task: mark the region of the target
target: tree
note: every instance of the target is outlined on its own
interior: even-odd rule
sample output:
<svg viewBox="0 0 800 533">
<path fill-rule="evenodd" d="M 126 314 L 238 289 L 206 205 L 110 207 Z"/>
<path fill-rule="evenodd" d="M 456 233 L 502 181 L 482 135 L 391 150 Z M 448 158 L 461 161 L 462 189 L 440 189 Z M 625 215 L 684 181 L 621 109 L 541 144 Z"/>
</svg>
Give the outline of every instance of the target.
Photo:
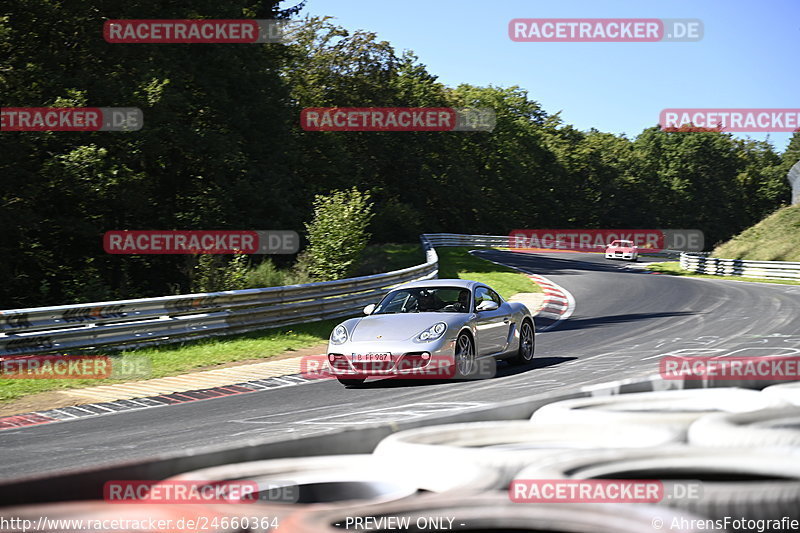
<svg viewBox="0 0 800 533">
<path fill-rule="evenodd" d="M 316 281 L 323 281 L 345 278 L 352 270 L 361 253 L 368 243 L 369 235 L 367 228 L 372 217 L 372 205 L 369 201 L 370 195 L 353 188 L 345 191 L 334 191 L 328 195 L 317 195 L 314 200 L 314 215 L 312 221 L 306 225 L 308 244 L 305 256 L 308 271 Z"/>
</svg>

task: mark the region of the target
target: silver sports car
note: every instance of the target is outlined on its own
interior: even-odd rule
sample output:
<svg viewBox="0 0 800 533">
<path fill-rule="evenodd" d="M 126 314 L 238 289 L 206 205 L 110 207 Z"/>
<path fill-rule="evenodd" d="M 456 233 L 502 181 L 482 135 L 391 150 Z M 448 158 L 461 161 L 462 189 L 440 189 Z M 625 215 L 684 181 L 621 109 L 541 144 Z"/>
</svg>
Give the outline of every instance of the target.
<svg viewBox="0 0 800 533">
<path fill-rule="evenodd" d="M 530 362 L 534 356 L 535 326 L 530 312 L 524 304 L 507 302 L 487 285 L 474 281 L 455 279 L 435 279 L 404 284 L 393 289 L 377 304 L 370 304 L 364 308 L 364 317 L 348 319 L 334 328 L 328 344 L 328 361 L 331 373 L 344 385 L 359 385 L 370 376 L 475 378 L 483 360 L 493 363 L 497 359 L 508 359 L 511 363 L 522 364 Z"/>
</svg>

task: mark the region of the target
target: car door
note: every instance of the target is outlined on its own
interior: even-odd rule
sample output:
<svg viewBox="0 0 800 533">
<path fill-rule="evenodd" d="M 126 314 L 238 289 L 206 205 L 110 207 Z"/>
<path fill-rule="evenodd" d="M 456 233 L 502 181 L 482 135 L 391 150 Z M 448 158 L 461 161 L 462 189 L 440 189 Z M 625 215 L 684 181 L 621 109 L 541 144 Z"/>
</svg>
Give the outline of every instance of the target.
<svg viewBox="0 0 800 533">
<path fill-rule="evenodd" d="M 511 320 L 509 306 L 503 302 L 497 293 L 485 286 L 479 286 L 475 289 L 474 298 L 474 308 L 476 316 L 477 342 L 476 353 L 480 355 L 486 355 L 496 353 L 505 349 Z M 494 310 L 477 311 L 478 306 L 485 301 L 493 301 L 499 306 Z"/>
</svg>

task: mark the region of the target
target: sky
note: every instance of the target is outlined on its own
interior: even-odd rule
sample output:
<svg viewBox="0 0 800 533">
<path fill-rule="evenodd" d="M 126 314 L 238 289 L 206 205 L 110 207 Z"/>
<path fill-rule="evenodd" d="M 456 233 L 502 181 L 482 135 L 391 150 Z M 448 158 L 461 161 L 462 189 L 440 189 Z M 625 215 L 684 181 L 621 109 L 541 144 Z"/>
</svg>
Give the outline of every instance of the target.
<svg viewBox="0 0 800 533">
<path fill-rule="evenodd" d="M 411 49 L 439 80 L 450 87 L 465 83 L 481 86 L 520 86 L 551 115 L 560 111 L 563 121 L 583 130 L 593 128 L 634 138 L 644 129 L 658 124 L 660 110 L 667 108 L 800 108 L 800 0 L 764 0 L 757 2 L 738 0 L 497 0 L 493 2 L 482 0 L 308 0 L 302 14 L 333 16 L 335 23 L 349 30 L 369 30 L 393 45 L 398 52 Z M 701 19 L 704 26 L 704 38 L 697 42 L 591 43 L 513 42 L 508 35 L 508 22 L 515 18 L 662 18 Z M 785 149 L 791 133 L 737 133 L 739 137 L 770 141 L 780 152 Z M 285 7 L 298 3 L 287 1 Z"/>
</svg>

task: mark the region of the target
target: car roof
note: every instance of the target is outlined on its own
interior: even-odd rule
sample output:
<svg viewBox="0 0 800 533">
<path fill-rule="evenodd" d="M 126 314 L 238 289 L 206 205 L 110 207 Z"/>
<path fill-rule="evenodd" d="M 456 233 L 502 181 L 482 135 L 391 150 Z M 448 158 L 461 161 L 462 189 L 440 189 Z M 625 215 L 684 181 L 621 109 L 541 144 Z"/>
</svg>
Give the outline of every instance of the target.
<svg viewBox="0 0 800 533">
<path fill-rule="evenodd" d="M 478 285 L 485 285 L 483 284 L 472 280 L 454 279 L 436 279 L 408 282 L 396 288 L 428 287 L 440 287 L 444 286 L 449 287 L 454 287 L 472 289 Z"/>
</svg>

